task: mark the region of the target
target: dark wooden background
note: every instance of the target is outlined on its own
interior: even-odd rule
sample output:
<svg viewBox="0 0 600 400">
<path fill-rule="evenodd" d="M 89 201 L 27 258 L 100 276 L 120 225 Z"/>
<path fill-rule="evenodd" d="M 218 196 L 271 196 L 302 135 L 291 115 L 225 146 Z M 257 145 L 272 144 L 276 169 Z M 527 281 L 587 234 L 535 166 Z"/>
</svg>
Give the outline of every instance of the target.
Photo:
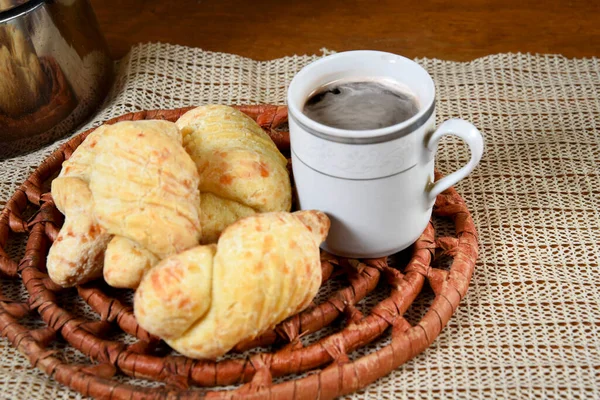
<svg viewBox="0 0 600 400">
<path fill-rule="evenodd" d="M 489 54 L 505 52 L 559 53 L 569 57 L 600 56 L 600 0 L 366 0 L 358 1 L 324 0 L 237 1 L 229 0 L 136 0 L 128 1 L 106 0 L 91 0 L 100 24 L 115 58 L 122 57 L 132 45 L 140 42 L 159 41 L 198 47 L 208 50 L 233 53 L 264 60 L 295 54 L 314 54 L 323 46 L 334 50 L 373 49 L 394 52 L 410 57 L 434 57 L 451 60 L 469 60 Z"/>
</svg>

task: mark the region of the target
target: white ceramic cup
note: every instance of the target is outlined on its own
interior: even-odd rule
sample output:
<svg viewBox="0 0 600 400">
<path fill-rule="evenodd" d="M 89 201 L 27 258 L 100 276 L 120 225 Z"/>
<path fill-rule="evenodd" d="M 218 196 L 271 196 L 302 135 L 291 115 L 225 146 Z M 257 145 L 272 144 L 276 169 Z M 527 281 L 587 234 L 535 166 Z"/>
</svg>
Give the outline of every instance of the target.
<svg viewBox="0 0 600 400">
<path fill-rule="evenodd" d="M 402 56 L 378 51 L 351 51 L 336 54 L 323 58 L 303 68 L 293 79 L 288 90 L 288 102 L 293 171 L 301 209 L 315 209 L 325 211 L 332 221 L 330 233 L 322 247 L 333 254 L 355 258 L 371 258 L 387 256 L 406 248 L 416 241 L 428 224 L 436 196 L 469 174 L 481 159 L 484 145 L 481 133 L 469 122 L 458 119 L 447 120 L 435 130 L 435 87 L 431 76 L 418 64 Z M 366 79 L 390 79 L 406 87 L 419 101 L 419 113 L 405 122 L 384 128 L 369 130 L 347 130 L 330 127 L 313 121 L 302 113 L 304 104 L 310 95 L 321 86 L 339 79 Z M 467 165 L 434 183 L 434 157 L 439 140 L 445 135 L 457 135 L 470 147 L 471 158 Z"/>
</svg>

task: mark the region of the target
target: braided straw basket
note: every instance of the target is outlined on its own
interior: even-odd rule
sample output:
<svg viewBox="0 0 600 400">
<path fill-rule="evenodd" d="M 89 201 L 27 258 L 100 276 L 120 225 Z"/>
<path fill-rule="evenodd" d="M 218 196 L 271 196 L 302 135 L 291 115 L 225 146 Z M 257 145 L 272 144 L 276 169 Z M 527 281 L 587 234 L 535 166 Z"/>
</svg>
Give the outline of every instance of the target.
<svg viewBox="0 0 600 400">
<path fill-rule="evenodd" d="M 390 372 L 428 347 L 442 330 L 466 293 L 474 269 L 478 247 L 477 236 L 473 221 L 462 198 L 452 188 L 439 196 L 434 207 L 434 221 L 444 217 L 453 222 L 456 235 L 436 238 L 434 223 L 430 224 L 409 252 L 406 263 L 392 268 L 385 259 L 360 260 L 344 259 L 322 253 L 323 287 L 336 278 L 346 282 L 326 299 L 281 323 L 274 329 L 249 342 L 242 343 L 228 356 L 216 361 L 200 361 L 165 352 L 160 340 L 139 327 L 133 315 L 131 305 L 111 295 L 110 289 L 100 281 L 75 288 L 78 294 L 98 315 L 94 321 L 73 312 L 72 305 L 60 304 L 60 290 L 49 278 L 44 267 L 48 249 L 59 230 L 63 219 L 55 207 L 48 189 L 48 182 L 91 130 L 68 141 L 40 165 L 10 199 L 0 215 L 0 270 L 6 278 L 20 279 L 29 296 L 27 301 L 9 299 L 0 293 L 0 331 L 32 364 L 59 382 L 87 396 L 105 399 L 264 399 L 329 399 L 356 391 Z M 238 107 L 261 125 L 285 154 L 289 149 L 289 137 L 285 129 L 288 110 L 284 107 L 264 105 Z M 125 120 L 162 119 L 174 121 L 190 108 L 135 112 L 110 120 L 107 124 Z M 418 323 L 410 323 L 405 315 L 417 296 L 430 287 L 435 297 Z M 88 364 L 72 364 L 62 359 L 52 345 L 60 337 L 89 358 Z M 28 233 L 25 255 L 18 261 L 8 257 L 7 241 L 18 233 Z M 359 302 L 368 296 L 384 290 L 386 295 L 367 312 L 362 312 Z M 132 343 L 107 338 L 106 331 L 116 329 L 136 338 Z M 126 377 L 165 382 L 145 386 L 124 382 Z M 44 325 L 30 330 L 22 320 L 40 317 Z M 385 334 L 392 340 L 368 348 L 366 354 L 356 350 L 383 340 Z M 448 269 L 435 261 L 440 257 L 453 259 Z M 321 333 L 320 339 L 303 345 L 303 339 Z M 214 388 L 228 385 L 237 385 L 234 389 Z"/>
</svg>

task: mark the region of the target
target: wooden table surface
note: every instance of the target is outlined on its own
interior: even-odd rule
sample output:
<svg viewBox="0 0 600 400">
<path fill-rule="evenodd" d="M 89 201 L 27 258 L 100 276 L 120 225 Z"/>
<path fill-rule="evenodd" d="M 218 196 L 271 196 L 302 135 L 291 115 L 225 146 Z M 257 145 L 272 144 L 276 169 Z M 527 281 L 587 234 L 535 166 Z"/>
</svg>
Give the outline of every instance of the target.
<svg viewBox="0 0 600 400">
<path fill-rule="evenodd" d="M 340 0 L 271 0 L 267 1 L 199 0 L 133 0 L 124 2 L 115 0 L 91 0 L 100 24 L 115 58 L 122 57 L 132 45 L 140 42 L 159 41 L 203 48 L 207 50 L 234 53 L 260 60 L 271 59 L 288 55 L 317 53 L 324 47 L 340 51 L 354 49 L 373 49 L 394 52 L 410 57 L 433 57 L 450 60 L 469 60 L 489 54 L 504 52 L 557 53 L 570 57 L 600 56 L 600 0 L 594 0 L 397 0 L 344 1 Z"/>
</svg>

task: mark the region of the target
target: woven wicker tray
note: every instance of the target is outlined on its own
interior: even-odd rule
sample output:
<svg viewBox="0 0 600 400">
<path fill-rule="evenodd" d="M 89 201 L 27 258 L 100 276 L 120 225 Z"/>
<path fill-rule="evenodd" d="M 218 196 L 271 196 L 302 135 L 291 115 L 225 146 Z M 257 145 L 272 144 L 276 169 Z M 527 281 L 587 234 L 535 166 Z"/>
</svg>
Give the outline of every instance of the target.
<svg viewBox="0 0 600 400">
<path fill-rule="evenodd" d="M 432 222 L 409 252 L 406 262 L 392 267 L 386 259 L 360 260 L 342 259 L 322 253 L 323 282 L 321 291 L 334 280 L 344 282 L 326 298 L 287 320 L 250 342 L 240 344 L 232 354 L 214 362 L 192 360 L 165 350 L 164 344 L 137 325 L 130 306 L 100 281 L 72 289 L 97 313 L 95 320 L 82 317 L 67 304 L 61 304 L 61 289 L 49 279 L 45 269 L 47 252 L 63 221 L 48 192 L 48 182 L 60 169 L 61 165 L 92 130 L 73 138 L 44 161 L 10 199 L 0 215 L 0 271 L 5 277 L 21 281 L 28 293 L 28 301 L 7 298 L 0 293 L 0 331 L 32 364 L 59 382 L 87 396 L 115 399 L 211 398 L 218 399 L 242 398 L 253 399 L 329 399 L 358 390 L 390 372 L 428 347 L 444 327 L 466 293 L 475 266 L 478 244 L 473 221 L 462 198 L 452 188 L 437 197 L 433 220 L 448 219 L 454 224 L 455 235 L 438 238 Z M 239 108 L 258 122 L 273 139 L 284 154 L 289 151 L 289 136 L 285 130 L 287 108 L 275 106 L 244 106 Z M 173 121 L 190 108 L 173 110 L 142 111 L 125 115 L 105 122 L 109 124 L 124 120 L 161 119 Z M 433 290 L 433 301 L 420 320 L 412 323 L 404 316 L 420 291 Z M 90 358 L 87 364 L 73 364 L 64 360 L 51 344 L 57 341 L 64 341 Z M 29 234 L 24 255 L 20 260 L 12 260 L 6 251 L 8 240 L 20 233 Z M 164 385 L 137 385 L 124 382 L 124 377 L 161 381 Z M 124 332 L 135 338 L 134 342 L 111 339 L 107 331 Z M 360 311 L 367 297 L 383 293 L 378 302 L 368 310 Z M 30 330 L 24 321 L 34 317 L 43 320 L 43 327 Z M 374 349 L 379 340 L 377 350 L 356 352 L 362 348 Z M 228 385 L 238 385 L 232 389 L 214 388 Z M 304 344 L 310 336 L 318 338 Z M 437 261 L 452 258 L 450 263 Z"/>
</svg>

